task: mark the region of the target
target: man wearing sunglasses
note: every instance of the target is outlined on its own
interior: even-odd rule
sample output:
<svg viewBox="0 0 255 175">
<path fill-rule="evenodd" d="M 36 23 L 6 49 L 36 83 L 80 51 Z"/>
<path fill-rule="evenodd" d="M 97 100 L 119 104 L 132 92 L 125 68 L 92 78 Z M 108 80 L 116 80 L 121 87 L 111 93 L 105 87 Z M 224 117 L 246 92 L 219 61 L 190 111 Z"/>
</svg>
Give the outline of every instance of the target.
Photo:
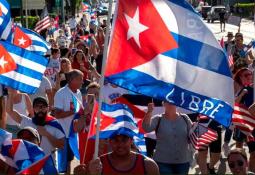
<svg viewBox="0 0 255 175">
<path fill-rule="evenodd" d="M 248 163 L 247 156 L 244 150 L 239 148 L 237 148 L 235 149 L 230 151 L 230 152 L 227 158 L 229 167 L 231 171 L 234 175 L 244 175 L 248 174 L 250 175 L 255 173 L 249 172 L 248 171 Z"/>
<path fill-rule="evenodd" d="M 19 123 L 21 128 L 24 128 L 28 126 L 33 128 L 37 130 L 40 136 L 40 146 L 43 150 L 45 154 L 49 154 L 50 153 L 56 148 L 60 148 L 60 149 L 64 147 L 65 139 L 65 135 L 63 129 L 56 119 L 49 115 L 49 107 L 48 103 L 46 99 L 42 97 L 38 97 L 34 99 L 33 104 L 34 116 L 31 118 L 23 115 L 19 113 L 15 110 L 13 110 L 13 97 L 10 93 L 10 97 L 9 99 L 8 97 L 6 110 L 9 115 L 18 123 Z"/>
</svg>

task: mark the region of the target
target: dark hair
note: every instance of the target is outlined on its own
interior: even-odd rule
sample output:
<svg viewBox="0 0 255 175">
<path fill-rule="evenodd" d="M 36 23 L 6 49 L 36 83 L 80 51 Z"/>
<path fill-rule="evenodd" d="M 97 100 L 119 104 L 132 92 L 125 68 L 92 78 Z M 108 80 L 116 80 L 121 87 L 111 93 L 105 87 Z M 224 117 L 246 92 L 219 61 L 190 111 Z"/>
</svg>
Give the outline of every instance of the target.
<svg viewBox="0 0 255 175">
<path fill-rule="evenodd" d="M 234 148 L 236 149 L 231 150 L 227 157 L 228 162 L 230 157 L 230 156 L 235 154 L 240 155 L 247 161 L 247 155 L 244 149 L 238 148 Z"/>
<path fill-rule="evenodd" d="M 46 106 L 48 106 L 48 102 L 44 97 L 38 96 L 40 97 L 36 97 L 33 101 L 33 107 L 38 104 L 42 104 Z"/>
<path fill-rule="evenodd" d="M 77 58 L 76 58 L 78 53 L 82 53 L 83 55 L 82 60 L 85 61 L 85 55 L 82 50 L 77 50 L 74 55 L 73 60 L 73 62 L 77 62 Z"/>
<path fill-rule="evenodd" d="M 59 48 L 53 48 L 52 47 L 51 52 L 52 55 L 59 52 Z"/>
</svg>

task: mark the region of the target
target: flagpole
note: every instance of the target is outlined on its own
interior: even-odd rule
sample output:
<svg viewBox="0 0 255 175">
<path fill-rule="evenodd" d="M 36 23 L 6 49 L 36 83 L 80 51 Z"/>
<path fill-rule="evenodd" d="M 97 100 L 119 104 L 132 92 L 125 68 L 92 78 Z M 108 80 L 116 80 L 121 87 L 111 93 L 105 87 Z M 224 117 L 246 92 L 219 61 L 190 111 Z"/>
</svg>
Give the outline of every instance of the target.
<svg viewBox="0 0 255 175">
<path fill-rule="evenodd" d="M 102 92 L 103 87 L 104 83 L 104 79 L 105 70 L 107 55 L 109 41 L 110 29 L 110 20 L 112 12 L 112 0 L 109 0 L 109 4 L 107 20 L 106 32 L 104 44 L 103 59 L 101 73 L 102 73 L 102 77 L 100 79 L 100 84 L 99 101 L 99 105 L 97 113 L 97 117 L 96 132 L 95 149 L 94 158 L 95 160 L 98 156 L 99 148 L 99 141 L 100 123 L 101 115 L 102 97 L 103 97 Z"/>
</svg>

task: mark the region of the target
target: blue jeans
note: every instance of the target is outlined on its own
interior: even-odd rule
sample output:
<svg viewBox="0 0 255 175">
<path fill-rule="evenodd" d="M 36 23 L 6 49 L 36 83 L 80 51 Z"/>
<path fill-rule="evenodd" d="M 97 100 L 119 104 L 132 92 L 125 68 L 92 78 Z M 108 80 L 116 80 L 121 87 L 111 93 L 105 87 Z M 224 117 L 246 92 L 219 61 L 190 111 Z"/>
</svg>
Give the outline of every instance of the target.
<svg viewBox="0 0 255 175">
<path fill-rule="evenodd" d="M 190 165 L 189 162 L 185 163 L 175 164 L 170 164 L 157 162 L 158 167 L 159 165 L 159 170 L 161 175 L 168 174 L 188 174 Z"/>
</svg>

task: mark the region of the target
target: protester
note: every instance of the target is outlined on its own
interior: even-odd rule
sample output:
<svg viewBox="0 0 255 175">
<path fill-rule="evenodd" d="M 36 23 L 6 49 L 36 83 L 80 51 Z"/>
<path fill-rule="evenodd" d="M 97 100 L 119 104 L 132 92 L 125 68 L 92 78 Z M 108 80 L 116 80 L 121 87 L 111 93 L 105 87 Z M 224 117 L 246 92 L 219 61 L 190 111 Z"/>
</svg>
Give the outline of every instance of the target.
<svg viewBox="0 0 255 175">
<path fill-rule="evenodd" d="M 222 136 L 221 137 L 222 126 L 217 122 L 207 117 L 203 118 L 205 119 L 199 119 L 199 123 L 201 123 L 208 127 L 209 128 L 217 132 L 217 140 L 214 141 L 210 143 L 208 147 L 201 149 L 198 150 L 198 155 L 197 162 L 199 166 L 202 175 L 203 174 L 216 174 L 215 166 L 220 159 L 221 158 L 221 154 Z M 209 163 L 207 163 L 208 149 L 210 154 L 209 160 Z"/>
<path fill-rule="evenodd" d="M 69 172 L 70 174 L 70 164 L 74 157 L 73 153 L 68 143 L 68 139 L 70 134 L 70 129 L 72 122 L 74 118 L 75 110 L 75 101 L 77 101 L 81 107 L 82 105 L 82 95 L 79 89 L 80 89 L 83 83 L 83 73 L 76 69 L 72 69 L 67 75 L 67 85 L 57 91 L 54 98 L 55 117 L 56 117 L 63 128 L 64 130 L 67 142 L 67 160 L 68 162 L 67 173 Z M 81 117 L 81 121 L 83 121 L 82 119 Z"/>
<path fill-rule="evenodd" d="M 56 91 L 63 87 L 67 84 L 67 75 L 72 69 L 70 60 L 66 58 L 62 58 L 60 62 L 60 71 L 58 73 L 56 77 L 56 84 L 55 89 Z"/>
<path fill-rule="evenodd" d="M 235 74 L 233 78 L 234 78 L 235 82 L 235 91 L 236 95 L 235 102 L 241 104 L 245 105 L 248 109 L 254 102 L 253 99 L 253 90 L 252 83 L 253 85 L 252 72 L 247 68 L 240 68 Z M 255 165 L 250 162 L 255 162 L 255 141 L 249 137 L 248 137 L 238 129 L 235 129 L 233 138 L 236 142 L 236 147 L 238 148 L 242 148 L 244 143 L 245 142 L 246 142 L 248 146 L 250 155 L 250 159 L 249 170 L 253 172 L 255 172 Z"/>
<path fill-rule="evenodd" d="M 29 127 L 24 127 L 23 129 L 19 130 L 17 134 L 17 138 L 20 139 L 28 141 L 37 145 L 40 146 L 40 136 L 37 130 L 33 128 L 28 126 Z"/>
<path fill-rule="evenodd" d="M 253 174 L 255 173 L 248 172 L 248 163 L 247 156 L 245 152 L 245 150 L 238 148 L 235 149 L 230 151 L 230 152 L 227 158 L 229 167 L 233 175 L 242 175 Z"/>
<path fill-rule="evenodd" d="M 56 120 L 52 117 L 48 115 L 49 111 L 49 108 L 48 103 L 46 99 L 42 97 L 38 97 L 34 99 L 33 104 L 34 116 L 31 118 L 21 114 L 15 110 L 13 108 L 13 104 L 14 96 L 11 94 L 7 101 L 7 112 L 20 126 L 22 128 L 29 126 L 37 130 L 41 137 L 40 146 L 43 150 L 45 154 L 49 154 L 56 148 L 63 148 L 64 146 L 64 140 L 65 136 L 62 130 L 62 129 Z M 50 124 L 50 121 L 52 121 L 55 120 L 55 124 L 53 125 Z"/>
<path fill-rule="evenodd" d="M 188 137 L 191 126 L 191 122 L 188 116 L 176 112 L 176 106 L 173 105 L 167 102 L 164 102 L 165 113 L 158 115 L 152 117 L 152 112 L 154 107 L 153 103 L 148 104 L 148 110 L 143 120 L 142 125 L 143 129 L 147 132 L 156 131 L 157 141 L 155 152 L 153 158 L 157 163 L 159 167 L 160 174 L 188 174 L 190 165 L 192 151 L 189 145 Z"/>
<path fill-rule="evenodd" d="M 52 48 L 51 52 L 51 56 L 47 67 L 44 74 L 49 80 L 51 84 L 52 87 L 55 87 L 56 77 L 56 76 L 60 69 L 60 50 L 57 48 Z"/>
<path fill-rule="evenodd" d="M 132 137 L 124 133 L 122 133 L 118 135 L 113 135 L 110 139 L 110 145 L 113 151 L 109 153 L 101 156 L 100 155 L 99 159 L 93 160 L 90 162 L 87 169 L 85 165 L 80 165 L 74 169 L 74 174 L 79 174 L 84 173 L 84 169 L 85 171 L 86 169 L 89 174 L 151 174 L 155 175 L 159 174 L 159 170 L 157 165 L 153 160 L 138 153 L 131 151 L 131 146 L 133 142 L 133 141 Z"/>
<path fill-rule="evenodd" d="M 7 100 L 9 100 L 12 95 L 13 109 L 14 110 L 15 110 L 21 114 L 27 116 L 31 117 L 35 115 L 34 114 L 31 101 L 28 95 L 24 93 L 21 93 L 17 90 L 11 89 L 13 88 L 8 88 L 8 95 Z M 14 120 L 13 120 L 12 116 L 11 116 L 7 114 L 7 121 L 6 130 L 14 135 L 15 138 L 18 131 L 19 129 L 20 131 L 20 124 Z"/>
</svg>

